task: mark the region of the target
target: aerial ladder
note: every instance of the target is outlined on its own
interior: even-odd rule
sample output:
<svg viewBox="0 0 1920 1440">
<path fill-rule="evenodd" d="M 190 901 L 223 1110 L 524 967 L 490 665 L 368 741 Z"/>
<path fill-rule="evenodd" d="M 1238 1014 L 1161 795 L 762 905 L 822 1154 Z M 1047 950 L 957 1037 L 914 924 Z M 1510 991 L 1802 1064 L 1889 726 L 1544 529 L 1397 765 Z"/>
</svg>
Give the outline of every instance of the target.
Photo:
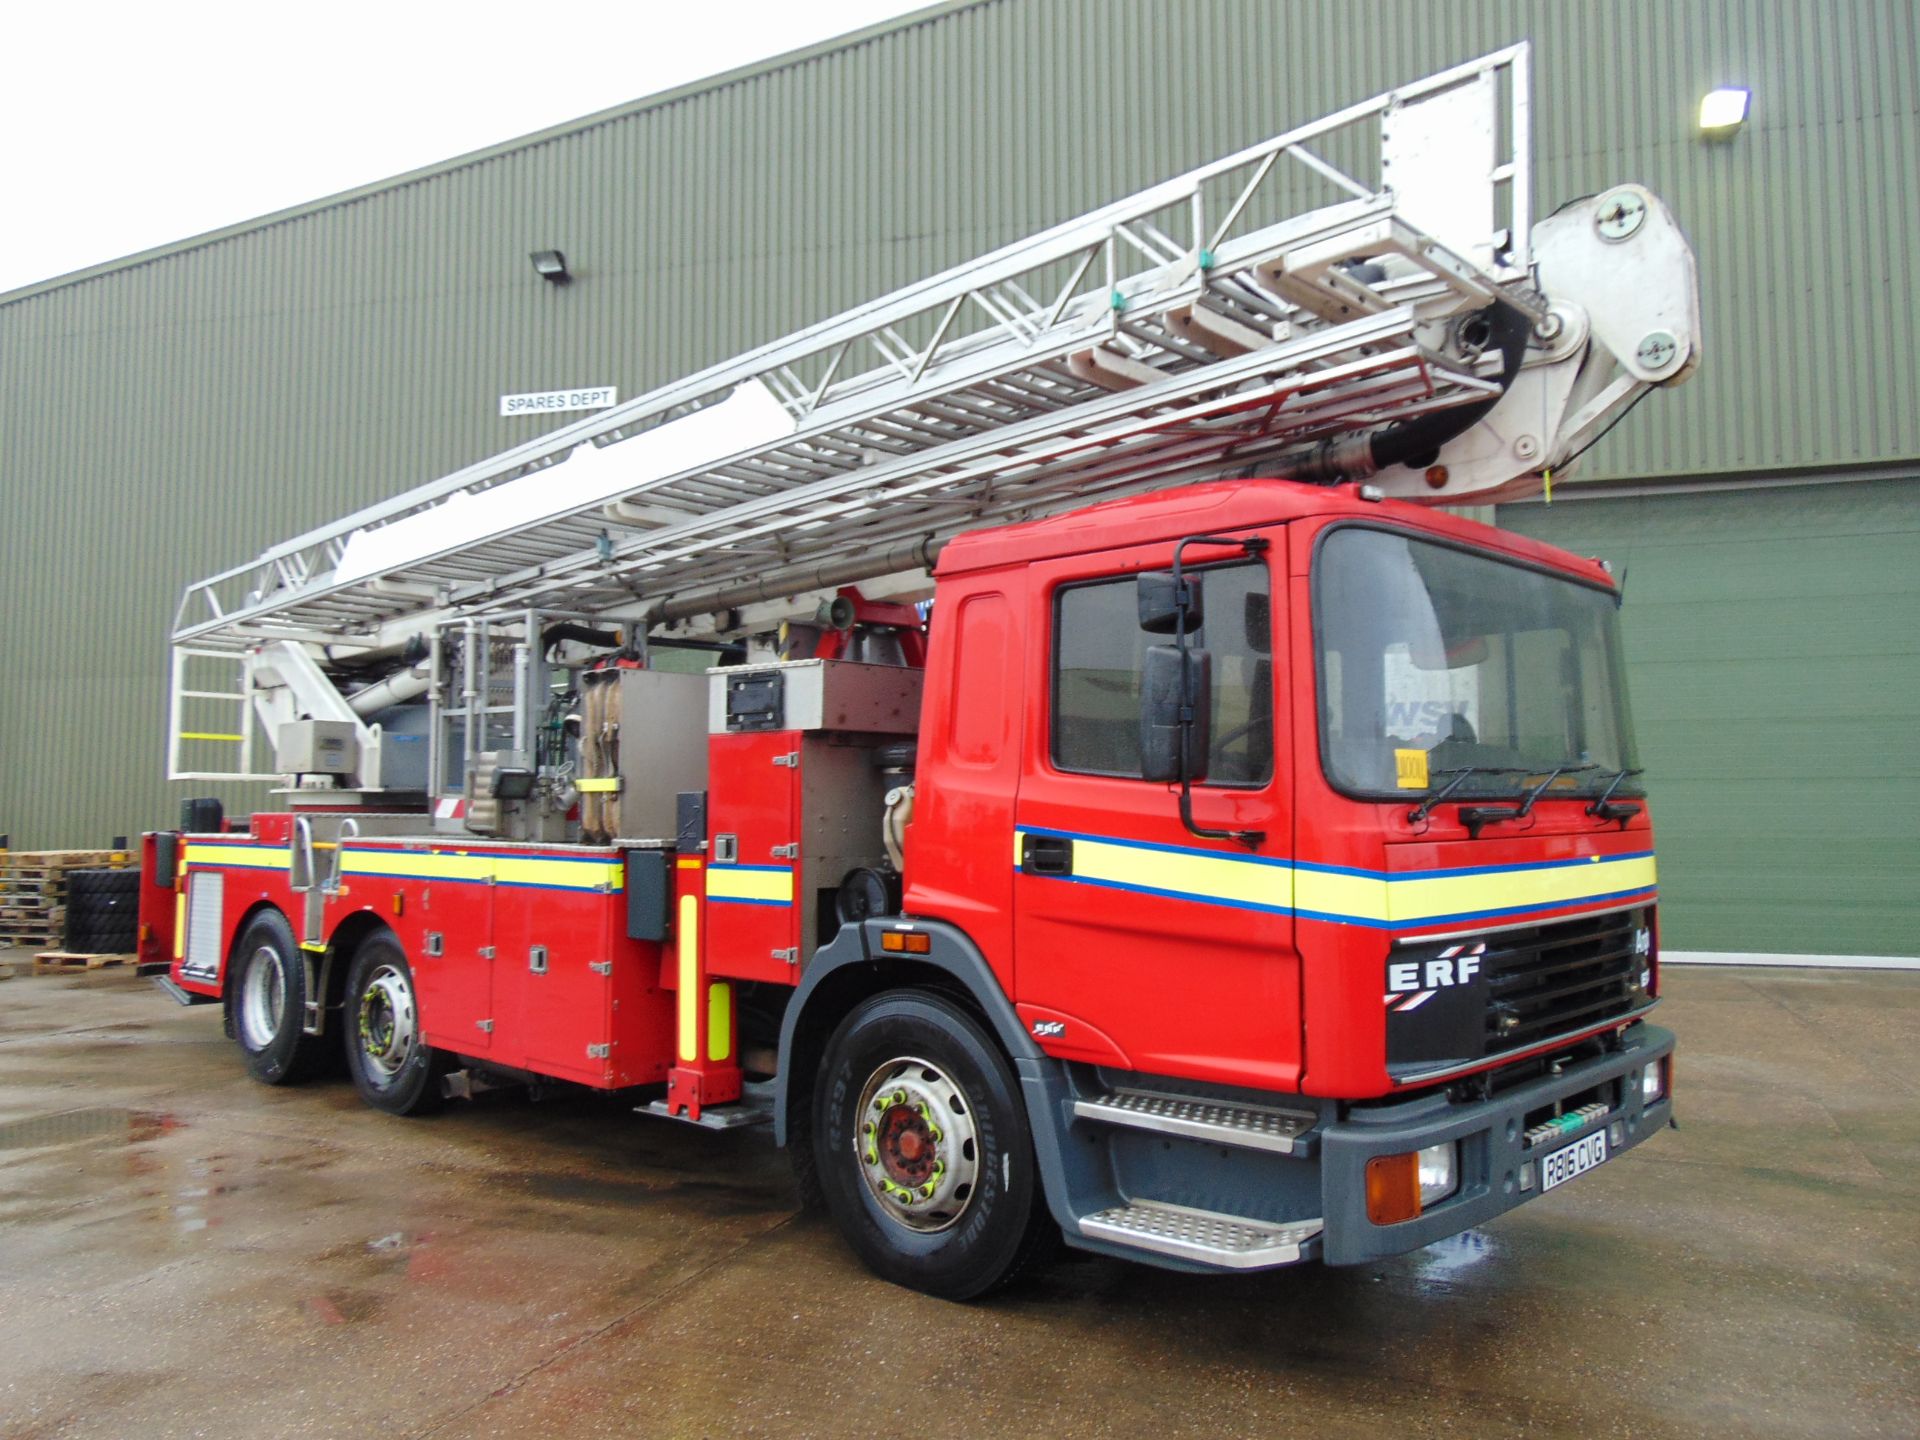
<svg viewBox="0 0 1920 1440">
<path fill-rule="evenodd" d="M 857 584 L 868 598 L 924 596 L 940 546 L 958 533 L 1196 479 L 1269 474 L 1315 483 L 1363 482 L 1390 496 L 1453 507 L 1525 496 L 1568 474 L 1586 448 L 1648 389 L 1679 384 L 1699 363 L 1698 292 L 1692 253 L 1667 206 L 1638 184 L 1620 184 L 1532 220 L 1529 49 L 1521 43 L 1353 105 L 289 540 L 187 588 L 175 619 L 169 771 L 174 779 L 253 780 L 303 769 L 255 745 L 292 721 L 330 721 L 352 735 L 350 767 L 321 778 L 329 797 L 442 788 L 443 754 L 426 782 L 395 784 L 378 716 L 430 692 L 462 693 L 459 740 L 436 718 L 435 741 L 477 752 L 495 722 L 517 751 L 529 749 L 544 689 L 528 668 L 535 628 L 619 634 L 641 652 L 651 634 L 720 641 L 765 636 Z M 502 662 L 458 681 L 443 673 L 442 638 L 457 633 Z"/>
</svg>

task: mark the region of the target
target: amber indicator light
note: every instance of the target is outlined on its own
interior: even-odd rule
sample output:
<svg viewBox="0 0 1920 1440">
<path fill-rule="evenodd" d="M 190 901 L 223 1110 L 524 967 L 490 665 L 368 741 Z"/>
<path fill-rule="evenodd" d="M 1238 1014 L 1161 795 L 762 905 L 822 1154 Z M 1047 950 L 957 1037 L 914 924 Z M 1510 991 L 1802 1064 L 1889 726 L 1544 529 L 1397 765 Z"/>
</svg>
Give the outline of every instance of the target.
<svg viewBox="0 0 1920 1440">
<path fill-rule="evenodd" d="M 1389 1225 L 1420 1217 L 1422 1209 L 1417 1151 L 1371 1158 L 1366 1165 L 1366 1186 L 1368 1217 L 1375 1225 Z"/>
</svg>

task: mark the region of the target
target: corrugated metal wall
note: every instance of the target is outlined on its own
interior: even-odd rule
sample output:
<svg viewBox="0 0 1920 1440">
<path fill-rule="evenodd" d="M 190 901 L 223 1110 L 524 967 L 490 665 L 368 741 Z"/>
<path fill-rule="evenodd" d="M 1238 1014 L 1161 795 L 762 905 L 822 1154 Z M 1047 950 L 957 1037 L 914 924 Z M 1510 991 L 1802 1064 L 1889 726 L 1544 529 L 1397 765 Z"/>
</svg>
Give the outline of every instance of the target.
<svg viewBox="0 0 1920 1440">
<path fill-rule="evenodd" d="M 522 440 L 542 421 L 497 418 L 500 393 L 612 382 L 626 396 L 1356 98 L 1525 36 L 1536 40 L 1537 194 L 1558 201 L 1620 178 L 1644 179 L 1672 201 L 1701 251 L 1710 353 L 1704 374 L 1680 395 L 1650 400 L 1593 455 L 1599 475 L 1820 467 L 1920 456 L 1920 381 L 1911 322 L 1920 216 L 1916 27 L 1910 0 L 1678 3 L 1373 0 L 995 0 L 899 27 L 852 45 L 252 231 L 74 282 L 0 298 L 0 825 L 20 846 L 86 843 L 167 820 L 174 799 L 161 781 L 165 635 L 181 587 L 288 534 Z M 1707 87 L 1731 80 L 1755 87 L 1753 120 L 1731 144 L 1706 144 L 1692 134 L 1692 110 Z M 569 253 L 578 281 L 558 291 L 533 276 L 527 252 L 552 245 Z"/>
<path fill-rule="evenodd" d="M 1636 726 L 1654 807 L 1661 883 L 1662 944 L 1676 950 L 1914 955 L 1920 897 L 1920 761 L 1911 740 L 1920 703 L 1920 481 L 1884 480 L 1505 506 L 1498 517 L 1502 526 L 1612 563 L 1626 588 L 1622 616 Z"/>
</svg>

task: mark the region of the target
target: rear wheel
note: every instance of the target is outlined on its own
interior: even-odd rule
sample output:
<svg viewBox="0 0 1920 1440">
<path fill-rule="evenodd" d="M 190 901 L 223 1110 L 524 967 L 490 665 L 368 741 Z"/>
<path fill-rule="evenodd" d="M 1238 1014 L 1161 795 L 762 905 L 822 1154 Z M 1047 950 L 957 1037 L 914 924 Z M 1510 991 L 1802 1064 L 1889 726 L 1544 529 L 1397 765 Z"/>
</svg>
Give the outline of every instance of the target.
<svg viewBox="0 0 1920 1440">
<path fill-rule="evenodd" d="M 1055 1234 L 1043 1201 L 1026 1113 L 1012 1072 L 985 1028 L 954 1001 L 930 991 L 903 991 L 872 997 L 846 1017 L 829 1043 L 813 1101 L 814 1170 L 830 1212 L 855 1251 L 877 1274 L 905 1286 L 950 1299 L 973 1299 L 1011 1281 L 1041 1255 Z"/>
<path fill-rule="evenodd" d="M 267 1084 L 292 1083 L 310 1076 L 324 1057 L 319 1038 L 302 1033 L 306 1015 L 306 967 L 289 922 L 278 910 L 264 910 L 247 924 L 236 946 L 228 1002 L 231 1029 L 253 1077 Z"/>
<path fill-rule="evenodd" d="M 410 967 L 396 939 L 387 933 L 370 938 L 358 948 L 348 974 L 342 1019 L 348 1065 L 357 1088 L 369 1105 L 396 1115 L 423 1114 L 437 1108 L 443 1099 L 441 1080 L 448 1068 L 444 1057 L 424 1042 L 419 1006 Z"/>
</svg>

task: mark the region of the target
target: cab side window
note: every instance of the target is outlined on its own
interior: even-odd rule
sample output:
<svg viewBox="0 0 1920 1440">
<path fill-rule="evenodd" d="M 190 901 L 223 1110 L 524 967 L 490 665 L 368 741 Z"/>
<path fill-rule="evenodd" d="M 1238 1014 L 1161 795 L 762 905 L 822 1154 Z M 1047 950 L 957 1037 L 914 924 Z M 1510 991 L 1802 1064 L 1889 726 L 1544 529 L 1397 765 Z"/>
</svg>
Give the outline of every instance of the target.
<svg viewBox="0 0 1920 1440">
<path fill-rule="evenodd" d="M 1171 643 L 1139 629 L 1135 576 L 1063 587 L 1056 595 L 1050 727 L 1052 761 L 1060 770 L 1138 779 L 1142 772 L 1139 731 L 1142 674 L 1148 645 Z M 1188 641 L 1213 653 L 1212 741 L 1207 785 L 1257 786 L 1271 779 L 1273 752 L 1272 626 L 1268 571 L 1259 563 L 1238 563 L 1194 571 L 1204 577 L 1205 621 Z"/>
</svg>

